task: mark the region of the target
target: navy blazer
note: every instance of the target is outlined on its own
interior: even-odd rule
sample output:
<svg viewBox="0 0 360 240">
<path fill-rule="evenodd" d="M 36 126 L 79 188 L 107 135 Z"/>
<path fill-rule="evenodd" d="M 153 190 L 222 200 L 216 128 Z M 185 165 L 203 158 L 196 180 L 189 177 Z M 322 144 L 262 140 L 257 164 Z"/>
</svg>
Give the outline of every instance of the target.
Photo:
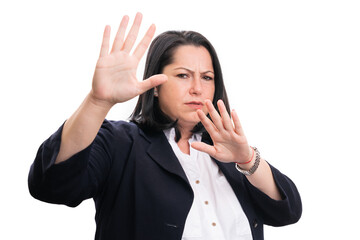
<svg viewBox="0 0 360 240">
<path fill-rule="evenodd" d="M 35 160 L 30 169 L 28 180 L 29 189 L 32 196 L 40 200 L 51 203 L 63 204 L 74 207 L 86 199 L 93 198 L 96 206 L 96 232 L 95 239 L 101 240 L 116 239 L 172 239 L 181 239 L 186 219 L 194 198 L 194 194 L 186 176 L 166 137 L 163 132 L 144 132 L 135 124 L 122 121 L 109 121 L 105 120 L 94 141 L 86 148 L 65 161 L 58 164 L 54 163 L 60 148 L 61 136 L 63 126 L 41 145 L 37 153 Z M 263 239 L 263 224 L 275 226 L 280 226 L 297 222 L 301 216 L 302 208 L 300 196 L 293 182 L 287 177 L 271 166 L 272 173 L 282 196 L 282 201 L 275 201 L 250 184 L 246 177 L 236 170 L 233 163 L 223 163 L 214 159 L 233 189 L 249 221 L 254 240 Z"/>
</svg>

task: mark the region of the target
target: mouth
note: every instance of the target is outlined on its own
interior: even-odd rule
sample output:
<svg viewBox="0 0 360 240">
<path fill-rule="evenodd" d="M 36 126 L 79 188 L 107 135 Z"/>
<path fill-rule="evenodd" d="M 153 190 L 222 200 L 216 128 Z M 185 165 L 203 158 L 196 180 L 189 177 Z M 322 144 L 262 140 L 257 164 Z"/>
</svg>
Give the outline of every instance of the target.
<svg viewBox="0 0 360 240">
<path fill-rule="evenodd" d="M 184 104 L 191 108 L 196 109 L 202 109 L 202 108 L 204 104 L 202 102 L 196 101 L 190 101 L 192 102 L 188 102 Z"/>
</svg>

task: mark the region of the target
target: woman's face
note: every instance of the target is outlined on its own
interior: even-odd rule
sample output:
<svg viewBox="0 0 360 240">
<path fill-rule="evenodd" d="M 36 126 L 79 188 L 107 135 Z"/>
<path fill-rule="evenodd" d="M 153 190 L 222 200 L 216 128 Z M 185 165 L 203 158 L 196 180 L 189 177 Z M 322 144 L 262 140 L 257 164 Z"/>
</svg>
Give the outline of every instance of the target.
<svg viewBox="0 0 360 240">
<path fill-rule="evenodd" d="M 178 47 L 174 52 L 173 62 L 163 68 L 163 74 L 168 75 L 168 81 L 158 87 L 158 98 L 160 107 L 163 112 L 173 120 L 178 119 L 179 126 L 183 128 L 189 128 L 191 129 L 200 121 L 195 110 L 200 109 L 207 115 L 207 110 L 204 104 L 204 100 L 208 99 L 212 101 L 214 96 L 215 88 L 214 72 L 211 57 L 207 49 L 201 46 L 186 45 Z"/>
</svg>

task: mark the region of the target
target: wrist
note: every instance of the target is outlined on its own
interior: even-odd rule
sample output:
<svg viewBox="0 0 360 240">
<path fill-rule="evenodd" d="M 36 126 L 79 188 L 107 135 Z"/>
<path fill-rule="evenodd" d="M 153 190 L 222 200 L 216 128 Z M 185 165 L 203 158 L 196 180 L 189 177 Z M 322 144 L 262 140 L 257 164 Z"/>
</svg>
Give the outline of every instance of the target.
<svg viewBox="0 0 360 240">
<path fill-rule="evenodd" d="M 115 104 L 105 100 L 100 99 L 95 97 L 92 91 L 88 94 L 87 98 L 88 102 L 95 108 L 108 112 Z"/>
<path fill-rule="evenodd" d="M 253 149 L 255 153 L 255 157 L 252 157 L 251 161 L 247 163 L 243 164 L 237 163 L 235 163 L 235 168 L 240 172 L 247 176 L 251 176 L 257 169 L 260 163 L 261 157 L 260 159 L 260 154 L 256 147 L 253 148 Z"/>
<path fill-rule="evenodd" d="M 246 165 L 252 165 L 253 160 L 255 155 L 255 152 L 254 147 L 253 149 L 250 145 L 249 147 L 249 151 L 247 159 L 244 161 L 237 161 L 236 163 L 242 166 L 242 167 L 246 167 Z"/>
</svg>

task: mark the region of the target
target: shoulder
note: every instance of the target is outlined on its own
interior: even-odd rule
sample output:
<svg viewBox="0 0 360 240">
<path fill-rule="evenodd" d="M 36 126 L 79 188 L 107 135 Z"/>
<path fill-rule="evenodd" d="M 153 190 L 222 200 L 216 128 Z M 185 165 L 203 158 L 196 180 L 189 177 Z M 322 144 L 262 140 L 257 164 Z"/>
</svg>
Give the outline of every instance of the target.
<svg viewBox="0 0 360 240">
<path fill-rule="evenodd" d="M 105 119 L 100 129 L 100 131 L 107 131 L 111 132 L 115 134 L 124 134 L 122 133 L 134 134 L 138 133 L 140 129 L 139 128 L 135 123 L 125 121 L 121 120 L 120 121 L 110 120 Z"/>
<path fill-rule="evenodd" d="M 129 139 L 133 140 L 138 138 L 139 137 L 143 138 L 148 139 L 149 135 L 153 135 L 154 134 L 150 131 L 145 131 L 139 127 L 136 123 L 120 120 L 118 121 L 105 119 L 99 131 L 98 135 L 103 135 L 107 138 L 120 139 Z"/>
</svg>

